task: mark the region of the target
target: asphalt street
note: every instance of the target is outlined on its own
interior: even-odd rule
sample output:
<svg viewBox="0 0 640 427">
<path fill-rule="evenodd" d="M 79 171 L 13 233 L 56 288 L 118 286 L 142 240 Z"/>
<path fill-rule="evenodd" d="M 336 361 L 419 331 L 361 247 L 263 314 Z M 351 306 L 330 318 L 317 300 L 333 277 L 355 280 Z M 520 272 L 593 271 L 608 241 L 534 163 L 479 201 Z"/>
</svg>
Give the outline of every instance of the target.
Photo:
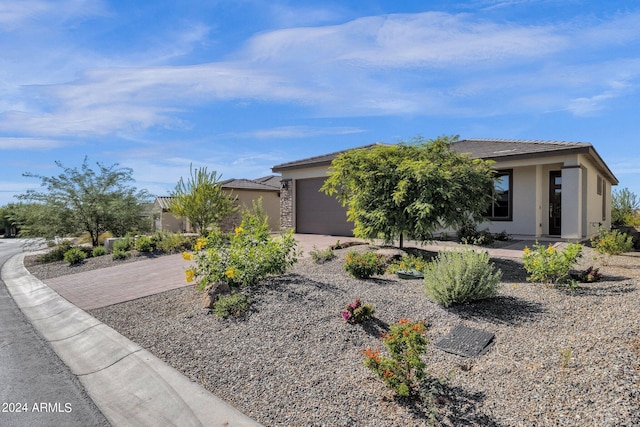
<svg viewBox="0 0 640 427">
<path fill-rule="evenodd" d="M 4 283 L 0 277 L 0 426 L 6 427 L 13 426 L 109 426 L 109 423 L 87 394 L 81 383 L 28 321 L 12 299 Z M 12 256 L 32 247 L 36 242 L 25 239 L 0 239 L 0 269 Z"/>
</svg>

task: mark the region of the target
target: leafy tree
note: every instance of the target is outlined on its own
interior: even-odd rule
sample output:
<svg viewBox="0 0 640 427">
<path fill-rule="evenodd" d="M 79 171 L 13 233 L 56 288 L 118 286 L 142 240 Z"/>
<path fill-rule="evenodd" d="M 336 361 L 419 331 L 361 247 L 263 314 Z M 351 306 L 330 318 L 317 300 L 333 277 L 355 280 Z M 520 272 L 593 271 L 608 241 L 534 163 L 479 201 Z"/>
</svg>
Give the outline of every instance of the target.
<svg viewBox="0 0 640 427">
<path fill-rule="evenodd" d="M 633 221 L 634 211 L 640 208 L 640 202 L 636 194 L 632 192 L 627 188 L 624 188 L 620 190 L 612 192 L 612 223 L 615 225 L 624 225 Z"/>
<path fill-rule="evenodd" d="M 27 217 L 24 227 L 30 235 L 42 235 L 41 227 L 45 227 L 51 232 L 58 234 L 88 232 L 94 246 L 98 245 L 98 235 L 110 230 L 114 235 L 123 235 L 127 232 L 136 230 L 142 220 L 143 203 L 149 201 L 149 194 L 144 190 L 139 190 L 128 185 L 132 180 L 132 169 L 119 167 L 118 163 L 107 167 L 97 161 L 98 170 L 93 170 L 89 165 L 86 156 L 80 168 L 65 167 L 61 162 L 56 161 L 56 165 L 64 170 L 59 175 L 50 177 L 27 173 L 23 176 L 38 178 L 46 191 L 29 190 L 26 194 L 18 195 L 19 199 L 33 202 L 40 207 L 31 211 L 35 217 Z"/>
<path fill-rule="evenodd" d="M 458 227 L 470 218 L 481 222 L 483 213 L 492 200 L 493 172 L 490 168 L 491 162 L 477 159 L 473 160 L 450 149 L 450 144 L 458 137 L 440 137 L 434 140 L 415 139 L 410 143 L 402 143 L 395 145 L 379 145 L 371 148 L 351 150 L 341 154 L 333 160 L 328 177 L 321 190 L 330 195 L 335 195 L 343 205 L 348 207 L 347 216 L 355 224 L 354 233 L 358 238 L 382 238 L 388 243 L 399 237 L 402 248 L 405 233 L 409 238 L 421 241 L 430 240 L 435 231 L 449 227 Z"/>
<path fill-rule="evenodd" d="M 169 211 L 180 217 L 186 217 L 200 234 L 204 235 L 210 226 L 219 224 L 222 219 L 237 209 L 234 205 L 236 198 L 223 191 L 220 176 L 215 171 L 208 173 L 206 168 L 194 168 L 190 164 L 190 178 L 186 181 L 181 177 L 172 195 Z"/>
</svg>

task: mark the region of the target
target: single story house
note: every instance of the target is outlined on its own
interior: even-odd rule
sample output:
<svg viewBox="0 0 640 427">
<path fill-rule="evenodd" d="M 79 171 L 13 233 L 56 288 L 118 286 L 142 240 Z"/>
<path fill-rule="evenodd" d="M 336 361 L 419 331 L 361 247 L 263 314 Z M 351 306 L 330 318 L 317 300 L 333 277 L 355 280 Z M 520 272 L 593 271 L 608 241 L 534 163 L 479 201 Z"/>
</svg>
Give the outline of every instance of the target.
<svg viewBox="0 0 640 427">
<path fill-rule="evenodd" d="M 452 143 L 451 149 L 474 158 L 493 160 L 497 176 L 496 189 L 499 198 L 487 211 L 486 222 L 479 227 L 486 228 L 495 233 L 505 231 L 509 234 L 532 238 L 546 236 L 552 236 L 573 241 L 585 239 L 597 233 L 600 227 L 608 228 L 611 224 L 611 187 L 618 184 L 618 180 L 590 143 L 573 142 L 491 139 L 466 139 Z M 299 233 L 352 236 L 353 224 L 346 221 L 346 209 L 334 198 L 319 192 L 332 160 L 342 151 L 275 165 L 271 170 L 282 175 L 280 223 L 283 228 L 293 227 Z"/>
<path fill-rule="evenodd" d="M 245 179 L 229 179 L 221 182 L 223 190 L 237 197 L 236 204 L 239 208 L 245 207 L 252 208 L 252 202 L 262 198 L 262 205 L 269 219 L 269 225 L 272 230 L 280 230 L 280 176 L 270 175 L 253 180 Z M 159 231 L 180 232 L 193 232 L 190 222 L 185 218 L 178 218 L 168 211 L 172 197 L 157 197 L 154 204 L 155 213 L 154 218 L 155 229 Z M 241 220 L 240 209 L 224 219 L 221 224 L 221 229 L 229 231 L 239 225 Z"/>
</svg>

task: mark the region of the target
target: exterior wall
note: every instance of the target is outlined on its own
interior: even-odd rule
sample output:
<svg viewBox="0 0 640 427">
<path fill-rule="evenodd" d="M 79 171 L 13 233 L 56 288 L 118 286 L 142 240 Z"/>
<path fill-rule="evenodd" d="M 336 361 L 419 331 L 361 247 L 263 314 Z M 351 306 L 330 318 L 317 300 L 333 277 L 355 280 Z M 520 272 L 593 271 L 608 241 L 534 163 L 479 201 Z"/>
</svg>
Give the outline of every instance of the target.
<svg viewBox="0 0 640 427">
<path fill-rule="evenodd" d="M 583 178 L 586 182 L 585 198 L 584 202 L 585 208 L 585 226 L 583 229 L 585 238 L 597 234 L 600 227 L 608 229 L 611 225 L 611 199 L 612 183 L 605 178 L 597 169 L 593 162 L 587 156 L 581 156 L 580 162 L 583 167 Z M 605 184 L 602 194 L 598 194 L 598 176 Z M 605 215 L 603 220 L 602 210 L 603 196 L 605 199 Z"/>
<path fill-rule="evenodd" d="M 280 230 L 280 198 L 277 191 L 242 190 L 236 189 L 232 194 L 238 197 L 237 198 L 236 204 L 241 207 L 251 208 L 253 201 L 256 201 L 260 198 L 262 198 L 262 206 L 269 219 L 268 221 L 271 230 Z M 236 225 L 240 224 L 239 220 Z"/>
</svg>

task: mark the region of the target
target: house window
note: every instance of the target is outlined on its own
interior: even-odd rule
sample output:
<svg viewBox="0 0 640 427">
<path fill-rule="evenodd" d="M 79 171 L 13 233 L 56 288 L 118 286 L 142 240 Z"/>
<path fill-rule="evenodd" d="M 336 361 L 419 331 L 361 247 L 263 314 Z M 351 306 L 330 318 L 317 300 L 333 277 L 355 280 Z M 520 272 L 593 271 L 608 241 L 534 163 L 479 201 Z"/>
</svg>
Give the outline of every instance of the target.
<svg viewBox="0 0 640 427">
<path fill-rule="evenodd" d="M 512 220 L 512 216 L 513 172 L 512 170 L 503 170 L 501 171 L 497 171 L 492 191 L 494 196 L 494 202 L 489 207 L 485 213 L 485 217 L 491 220 L 501 220 L 508 221 Z"/>
<path fill-rule="evenodd" d="M 598 195 L 602 195 L 603 193 L 603 181 L 602 177 L 598 175 L 597 178 L 597 193 Z"/>
<path fill-rule="evenodd" d="M 601 188 L 602 192 L 602 221 L 606 220 L 607 207 L 606 200 L 606 184 L 603 179 L 599 180 L 602 182 Z"/>
</svg>

